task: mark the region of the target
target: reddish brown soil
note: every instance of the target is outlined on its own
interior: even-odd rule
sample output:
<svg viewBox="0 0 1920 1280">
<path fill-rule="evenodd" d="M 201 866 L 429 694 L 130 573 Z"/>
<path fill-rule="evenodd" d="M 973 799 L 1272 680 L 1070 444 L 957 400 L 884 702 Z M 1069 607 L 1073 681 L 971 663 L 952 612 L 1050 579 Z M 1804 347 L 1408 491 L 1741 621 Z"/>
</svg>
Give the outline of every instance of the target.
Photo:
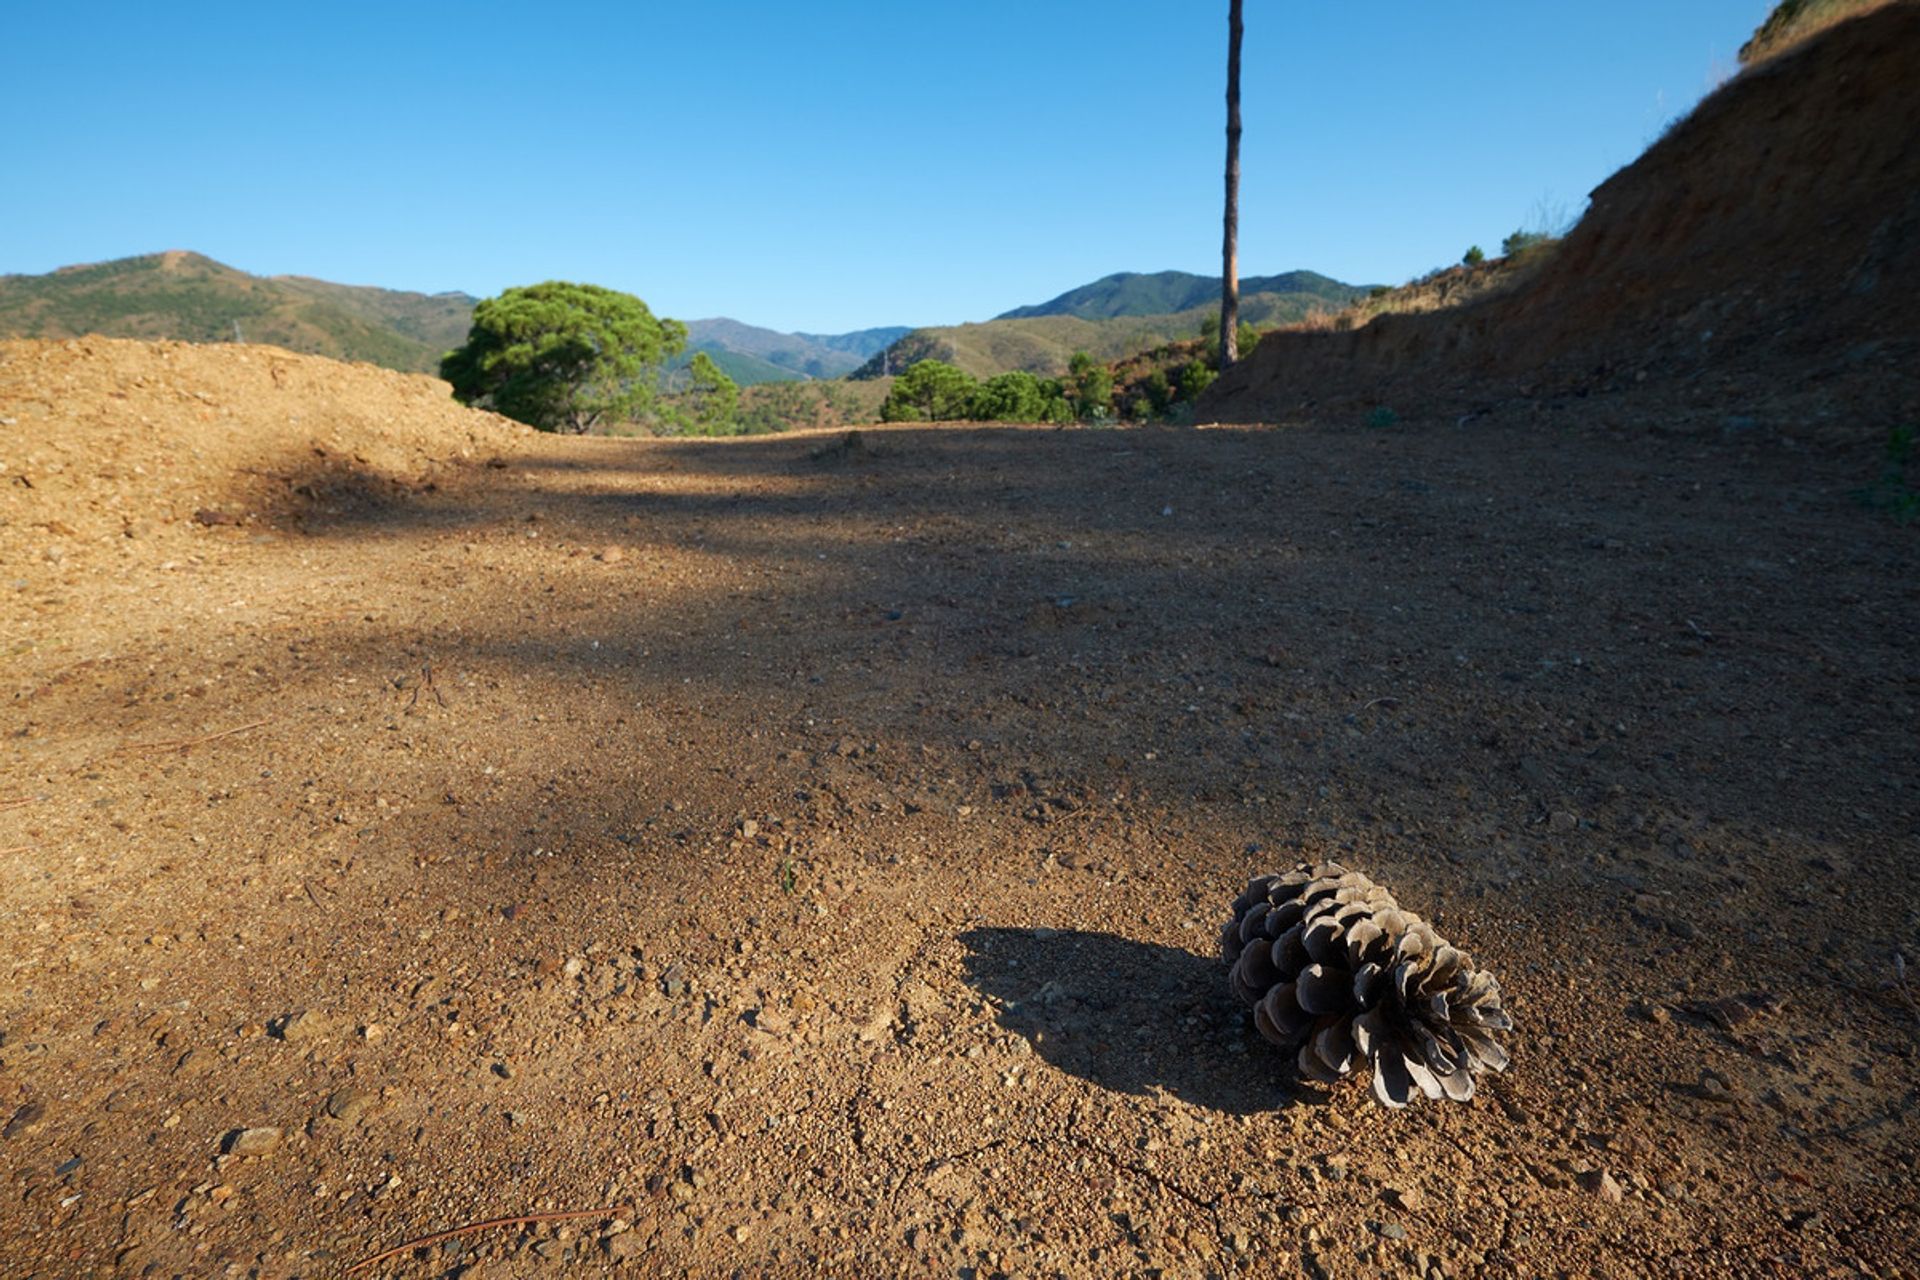
<svg viewBox="0 0 1920 1280">
<path fill-rule="evenodd" d="M 917 428 L 714 443 L 542 438 L 448 405 L 437 383 L 269 351 L 100 342 L 0 347 L 0 519 L 7 719 L 0 769 L 0 1274 L 320 1277 L 405 1239 L 493 1216 L 620 1205 L 618 1219 L 488 1231 L 383 1264 L 383 1276 L 748 1275 L 1905 1275 L 1913 1269 L 1920 1023 L 1893 956 L 1919 957 L 1915 532 L 1854 501 L 1861 460 L 1649 401 L 1421 419 L 1370 434 L 1321 425 L 1202 432 Z M 1500 975 L 1518 1023 L 1513 1068 L 1468 1105 L 1384 1112 L 1358 1087 L 1306 1090 L 1248 1028 L 1211 950 L 1226 905 L 1251 871 L 1333 855 L 1366 870 Z M 282 1131 L 267 1155 L 222 1150 L 248 1128 Z"/>
<path fill-rule="evenodd" d="M 1354 332 L 1269 334 L 1249 359 L 1220 379 L 1199 404 L 1201 420 L 1265 422 L 1309 412 L 1473 410 L 1505 394 L 1580 398 L 1658 383 L 1669 401 L 1795 427 L 1884 433 L 1893 424 L 1920 420 L 1920 2 L 1902 0 L 1830 28 L 1737 76 L 1593 194 L 1589 212 L 1543 267 L 1513 291 L 1451 311 L 1382 317 Z"/>
</svg>

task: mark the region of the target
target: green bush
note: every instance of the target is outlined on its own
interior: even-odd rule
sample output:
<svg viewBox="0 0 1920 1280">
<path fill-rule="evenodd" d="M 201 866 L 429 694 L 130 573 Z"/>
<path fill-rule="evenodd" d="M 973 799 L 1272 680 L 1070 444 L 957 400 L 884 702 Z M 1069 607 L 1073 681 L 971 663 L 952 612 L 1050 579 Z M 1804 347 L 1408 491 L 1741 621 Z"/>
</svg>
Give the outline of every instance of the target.
<svg viewBox="0 0 1920 1280">
<path fill-rule="evenodd" d="M 1462 262 L 1468 266 L 1477 266 L 1485 262 L 1486 256 L 1484 251 L 1479 245 L 1475 244 L 1470 247 L 1463 256 Z"/>
<path fill-rule="evenodd" d="M 1069 375 L 1073 411 L 1079 419 L 1087 421 L 1101 421 L 1110 416 L 1113 408 L 1113 380 L 1111 372 L 1106 365 L 1095 360 L 1086 351 L 1078 351 L 1072 356 L 1069 363 Z"/>
<path fill-rule="evenodd" d="M 882 421 L 940 421 L 967 418 L 978 383 L 961 369 L 940 361 L 928 359 L 918 362 L 897 378 L 881 410 Z"/>
<path fill-rule="evenodd" d="M 1509 257 L 1526 252 L 1549 243 L 1553 238 L 1546 233 L 1521 229 L 1514 232 L 1504 239 L 1502 245 L 1502 255 Z"/>
<path fill-rule="evenodd" d="M 1072 412 L 1059 382 L 1055 380 L 1044 380 L 1029 372 L 1014 371 L 996 375 L 981 383 L 971 397 L 966 416 L 976 420 L 1022 422 L 1066 422 L 1072 420 Z"/>
<path fill-rule="evenodd" d="M 1190 361 L 1179 370 L 1177 384 L 1177 400 L 1190 402 L 1196 399 L 1218 376 L 1216 370 L 1204 361 L 1196 359 Z"/>
</svg>

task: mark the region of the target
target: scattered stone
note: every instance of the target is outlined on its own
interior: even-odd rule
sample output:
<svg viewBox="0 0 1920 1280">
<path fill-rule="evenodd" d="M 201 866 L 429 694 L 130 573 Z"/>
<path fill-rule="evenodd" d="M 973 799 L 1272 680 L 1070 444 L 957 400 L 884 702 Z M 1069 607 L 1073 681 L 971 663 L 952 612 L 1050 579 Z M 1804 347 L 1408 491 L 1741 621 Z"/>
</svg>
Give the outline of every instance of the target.
<svg viewBox="0 0 1920 1280">
<path fill-rule="evenodd" d="M 35 1102 L 30 1102 L 19 1107 L 0 1132 L 0 1137 L 9 1139 L 31 1132 L 41 1124 L 46 1113 L 45 1105 Z"/>
<path fill-rule="evenodd" d="M 192 1048 L 183 1052 L 176 1061 L 173 1070 L 174 1074 L 191 1078 L 203 1075 L 212 1069 L 216 1061 L 216 1055 L 205 1048 Z"/>
<path fill-rule="evenodd" d="M 211 509 L 202 509 L 196 511 L 193 516 L 193 520 L 200 525 L 211 527 L 218 526 L 233 526 L 241 523 L 240 518 L 233 514 Z"/>
<path fill-rule="evenodd" d="M 332 1028 L 332 1019 L 325 1011 L 309 1009 L 290 1014 L 280 1023 L 279 1038 L 289 1043 L 297 1043 L 320 1038 L 328 1034 Z"/>
<path fill-rule="evenodd" d="M 254 1157 L 269 1155 L 279 1149 L 283 1138 L 283 1130 L 273 1127 L 258 1127 L 232 1131 L 227 1137 L 226 1152 L 231 1155 Z"/>
<path fill-rule="evenodd" d="M 624 550 L 616 545 L 609 545 L 604 547 L 594 555 L 594 559 L 603 563 L 612 564 L 618 563 L 624 559 Z"/>
<path fill-rule="evenodd" d="M 347 1124 L 354 1124 L 375 1105 L 376 1099 L 374 1095 L 364 1090 L 348 1087 L 336 1091 L 329 1096 L 325 1105 L 326 1113 L 332 1118 Z"/>
<path fill-rule="evenodd" d="M 606 1238 L 604 1242 L 604 1248 L 608 1258 L 614 1262 L 627 1262 L 642 1256 L 645 1252 L 645 1245 L 639 1233 L 630 1231 Z"/>
<path fill-rule="evenodd" d="M 1396 1241 L 1405 1239 L 1408 1235 L 1405 1227 L 1396 1222 L 1387 1222 L 1380 1226 L 1379 1233 L 1383 1238 Z"/>
<path fill-rule="evenodd" d="M 1424 1201 L 1424 1195 L 1415 1187 L 1387 1187 L 1384 1194 L 1391 1202 L 1407 1212 L 1418 1212 Z"/>
<path fill-rule="evenodd" d="M 1583 1190 L 1611 1204 L 1620 1204 L 1623 1197 L 1622 1187 L 1606 1170 L 1593 1170 L 1579 1175 L 1579 1182 Z"/>
<path fill-rule="evenodd" d="M 1783 997 L 1767 992 L 1750 992 L 1715 1000 L 1686 1002 L 1678 1006 L 1682 1012 L 1712 1023 L 1723 1030 L 1730 1031 L 1777 1012 L 1786 1005 Z"/>
</svg>

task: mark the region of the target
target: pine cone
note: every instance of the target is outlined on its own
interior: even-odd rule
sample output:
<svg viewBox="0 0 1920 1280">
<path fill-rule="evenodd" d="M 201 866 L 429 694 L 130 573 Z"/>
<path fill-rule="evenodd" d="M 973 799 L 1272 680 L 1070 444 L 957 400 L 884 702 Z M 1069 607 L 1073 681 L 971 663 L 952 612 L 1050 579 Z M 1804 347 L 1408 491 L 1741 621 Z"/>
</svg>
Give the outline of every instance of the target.
<svg viewBox="0 0 1920 1280">
<path fill-rule="evenodd" d="M 1222 933 L 1222 956 L 1231 966 L 1230 984 L 1237 998 L 1252 1007 L 1255 1025 L 1265 1038 L 1296 1053 L 1301 1075 L 1329 1084 L 1370 1065 L 1374 1096 L 1388 1107 L 1404 1107 L 1416 1086 L 1430 1098 L 1470 1099 L 1474 1073 L 1504 1070 L 1509 1060 L 1492 1033 L 1512 1029 L 1496 981 L 1365 876 L 1330 862 L 1255 878 L 1233 904 L 1233 916 Z"/>
</svg>

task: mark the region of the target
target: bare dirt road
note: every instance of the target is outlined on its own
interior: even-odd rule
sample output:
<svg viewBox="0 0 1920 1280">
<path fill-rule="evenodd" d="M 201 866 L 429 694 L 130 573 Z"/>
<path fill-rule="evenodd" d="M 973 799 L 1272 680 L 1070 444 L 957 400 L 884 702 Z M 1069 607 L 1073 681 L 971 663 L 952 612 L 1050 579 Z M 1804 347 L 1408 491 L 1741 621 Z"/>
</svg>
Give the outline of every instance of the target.
<svg viewBox="0 0 1920 1280">
<path fill-rule="evenodd" d="M 1920 1024 L 1893 957 L 1919 959 L 1915 534 L 1849 496 L 1874 476 L 1871 442 L 1796 440 L 1792 425 L 1670 413 L 1656 400 L 1504 405 L 1478 418 L 1194 431 L 906 428 L 720 443 L 540 439 L 445 404 L 435 383 L 277 353 L 98 343 L 0 347 L 5 720 L 0 757 L 0 1274 L 329 1277 L 394 1244 L 486 1218 L 608 1208 L 603 1216 L 488 1230 L 401 1255 L 359 1275 L 1591 1275 L 1912 1275 Z M 1469 1104 L 1382 1111 L 1363 1086 L 1303 1088 L 1249 1028 L 1212 949 L 1228 903 L 1251 872 L 1329 856 L 1364 869 L 1500 976 L 1516 1021 L 1512 1068 Z"/>
</svg>

